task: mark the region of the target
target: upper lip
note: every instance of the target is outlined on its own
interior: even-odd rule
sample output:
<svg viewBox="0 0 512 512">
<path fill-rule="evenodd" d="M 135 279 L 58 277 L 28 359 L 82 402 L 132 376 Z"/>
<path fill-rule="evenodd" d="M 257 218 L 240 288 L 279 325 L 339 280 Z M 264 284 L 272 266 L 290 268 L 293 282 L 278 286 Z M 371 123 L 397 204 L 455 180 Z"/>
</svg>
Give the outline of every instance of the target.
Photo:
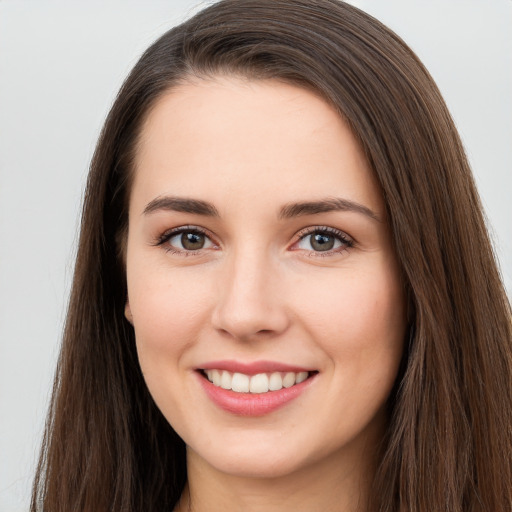
<svg viewBox="0 0 512 512">
<path fill-rule="evenodd" d="M 245 362 L 230 360 L 208 361 L 197 369 L 206 370 L 211 370 L 215 369 L 228 371 L 232 373 L 241 373 L 247 375 L 254 375 L 262 373 L 283 372 L 295 372 L 293 373 L 316 371 L 313 369 L 290 364 L 273 361 L 264 361 Z"/>
</svg>

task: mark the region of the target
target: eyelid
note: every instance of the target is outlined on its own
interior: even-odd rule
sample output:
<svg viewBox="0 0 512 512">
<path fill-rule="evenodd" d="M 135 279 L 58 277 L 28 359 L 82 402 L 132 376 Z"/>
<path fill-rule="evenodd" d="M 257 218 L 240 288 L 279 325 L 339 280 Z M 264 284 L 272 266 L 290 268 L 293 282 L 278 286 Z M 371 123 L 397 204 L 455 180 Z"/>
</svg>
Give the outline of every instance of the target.
<svg viewBox="0 0 512 512">
<path fill-rule="evenodd" d="M 169 229 L 157 236 L 152 245 L 158 246 L 162 246 L 172 238 L 182 233 L 187 232 L 193 233 L 194 232 L 202 234 L 209 239 L 216 249 L 219 245 L 215 240 L 215 237 L 207 230 L 201 227 L 194 225 L 184 225 Z M 194 255 L 205 249 L 202 248 L 195 250 L 183 250 L 170 245 L 164 250 L 176 253 L 188 255 Z"/>
<path fill-rule="evenodd" d="M 301 250 L 313 257 L 322 257 L 336 255 L 351 249 L 356 243 L 352 237 L 343 231 L 329 226 L 314 225 L 306 227 L 296 233 L 294 241 L 291 246 L 291 250 Z M 316 233 L 324 233 L 336 237 L 343 245 L 343 247 L 324 251 L 319 251 L 300 249 L 296 247 L 298 243 L 308 236 Z M 219 244 L 215 241 L 215 237 L 206 229 L 196 225 L 184 225 L 169 229 L 157 236 L 152 245 L 158 246 L 162 246 L 172 238 L 184 232 L 192 232 L 200 233 L 209 239 L 214 246 L 206 249 L 219 249 Z M 169 245 L 164 249 L 172 253 L 187 255 L 195 255 L 205 250 L 205 248 L 194 250 L 185 250 Z"/>
<path fill-rule="evenodd" d="M 295 248 L 298 244 L 301 241 L 308 236 L 317 233 L 325 233 L 335 237 L 343 243 L 344 247 L 325 251 L 316 251 L 312 250 L 310 251 L 304 250 L 310 257 L 326 257 L 340 254 L 354 247 L 356 244 L 355 240 L 345 232 L 335 228 L 327 226 L 315 225 L 316 226 L 311 226 L 301 229 L 296 235 L 296 239 L 292 245 L 292 250 L 302 250 L 304 249 Z"/>
<path fill-rule="evenodd" d="M 306 235 L 318 232 L 323 232 L 330 233 L 334 235 L 347 240 L 354 241 L 352 237 L 345 232 L 339 229 L 330 226 L 320 225 L 311 225 L 313 226 L 308 226 L 299 230 L 296 234 L 297 239 L 303 238 Z"/>
</svg>

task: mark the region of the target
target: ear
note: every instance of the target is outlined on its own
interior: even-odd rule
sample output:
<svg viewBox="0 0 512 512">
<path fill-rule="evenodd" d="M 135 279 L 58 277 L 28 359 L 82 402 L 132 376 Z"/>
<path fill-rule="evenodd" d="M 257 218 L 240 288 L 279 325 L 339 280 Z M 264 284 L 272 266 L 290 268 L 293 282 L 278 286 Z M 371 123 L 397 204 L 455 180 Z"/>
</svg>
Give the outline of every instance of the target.
<svg viewBox="0 0 512 512">
<path fill-rule="evenodd" d="M 127 299 L 125 306 L 124 312 L 125 316 L 129 323 L 133 325 L 133 317 L 130 306 L 129 300 Z"/>
</svg>

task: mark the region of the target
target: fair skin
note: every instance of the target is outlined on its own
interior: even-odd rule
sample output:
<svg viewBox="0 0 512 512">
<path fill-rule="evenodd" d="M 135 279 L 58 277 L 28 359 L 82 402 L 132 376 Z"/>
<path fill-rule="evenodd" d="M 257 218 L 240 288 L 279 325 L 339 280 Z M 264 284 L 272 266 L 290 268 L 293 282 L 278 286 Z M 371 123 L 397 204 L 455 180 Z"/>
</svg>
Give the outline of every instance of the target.
<svg viewBox="0 0 512 512">
<path fill-rule="evenodd" d="M 250 81 L 232 77 L 189 81 L 161 96 L 143 124 L 130 200 L 126 258 L 128 289 L 126 316 L 134 326 L 139 359 L 146 383 L 158 407 L 187 445 L 188 485 L 176 510 L 200 512 L 355 511 L 365 502 L 374 467 L 376 449 L 386 425 L 385 404 L 396 377 L 403 346 L 406 314 L 399 270 L 392 247 L 383 199 L 361 150 L 345 123 L 324 100 L 304 89 L 274 81 Z M 224 372 L 228 380 L 238 372 L 241 389 L 224 390 L 218 380 Z M 273 373 L 281 389 L 267 391 Z"/>
</svg>

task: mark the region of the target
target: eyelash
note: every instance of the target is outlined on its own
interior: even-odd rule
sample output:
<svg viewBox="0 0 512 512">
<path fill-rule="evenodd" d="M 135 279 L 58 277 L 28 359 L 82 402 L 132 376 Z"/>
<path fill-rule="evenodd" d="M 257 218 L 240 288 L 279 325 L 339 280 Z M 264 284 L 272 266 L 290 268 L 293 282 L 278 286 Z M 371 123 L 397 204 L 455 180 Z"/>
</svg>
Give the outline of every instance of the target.
<svg viewBox="0 0 512 512">
<path fill-rule="evenodd" d="M 164 246 L 168 241 L 174 237 L 183 233 L 199 234 L 203 235 L 210 240 L 212 239 L 211 235 L 205 230 L 199 227 L 195 226 L 181 226 L 181 227 L 172 229 L 165 232 L 157 238 L 155 245 L 160 246 Z M 169 253 L 174 254 L 185 256 L 192 256 L 200 253 L 202 249 L 194 250 L 185 250 L 179 249 L 167 244 L 164 248 L 165 251 Z"/>
<path fill-rule="evenodd" d="M 332 236 L 341 242 L 342 246 L 336 249 L 332 249 L 327 251 L 308 251 L 307 254 L 310 257 L 328 257 L 338 255 L 356 246 L 354 240 L 345 233 L 335 228 L 323 226 L 313 226 L 302 229 L 297 235 L 299 239 L 292 245 L 297 245 L 303 240 L 312 235 L 317 234 Z"/>
<path fill-rule="evenodd" d="M 332 236 L 342 243 L 342 247 L 334 250 L 320 251 L 307 251 L 308 257 L 327 257 L 339 254 L 348 250 L 354 247 L 355 243 L 353 239 L 349 237 L 343 232 L 335 228 L 323 226 L 312 226 L 303 229 L 297 235 L 298 239 L 293 245 L 297 245 L 309 236 L 316 234 L 322 234 Z M 182 227 L 172 229 L 165 232 L 157 238 L 154 245 L 159 246 L 163 246 L 172 238 L 183 233 L 199 234 L 203 235 L 211 241 L 214 246 L 216 245 L 207 231 L 197 226 L 180 226 Z M 176 248 L 169 244 L 163 248 L 168 253 L 185 256 L 193 256 L 200 253 L 204 249 L 192 250 L 184 250 Z"/>
</svg>

